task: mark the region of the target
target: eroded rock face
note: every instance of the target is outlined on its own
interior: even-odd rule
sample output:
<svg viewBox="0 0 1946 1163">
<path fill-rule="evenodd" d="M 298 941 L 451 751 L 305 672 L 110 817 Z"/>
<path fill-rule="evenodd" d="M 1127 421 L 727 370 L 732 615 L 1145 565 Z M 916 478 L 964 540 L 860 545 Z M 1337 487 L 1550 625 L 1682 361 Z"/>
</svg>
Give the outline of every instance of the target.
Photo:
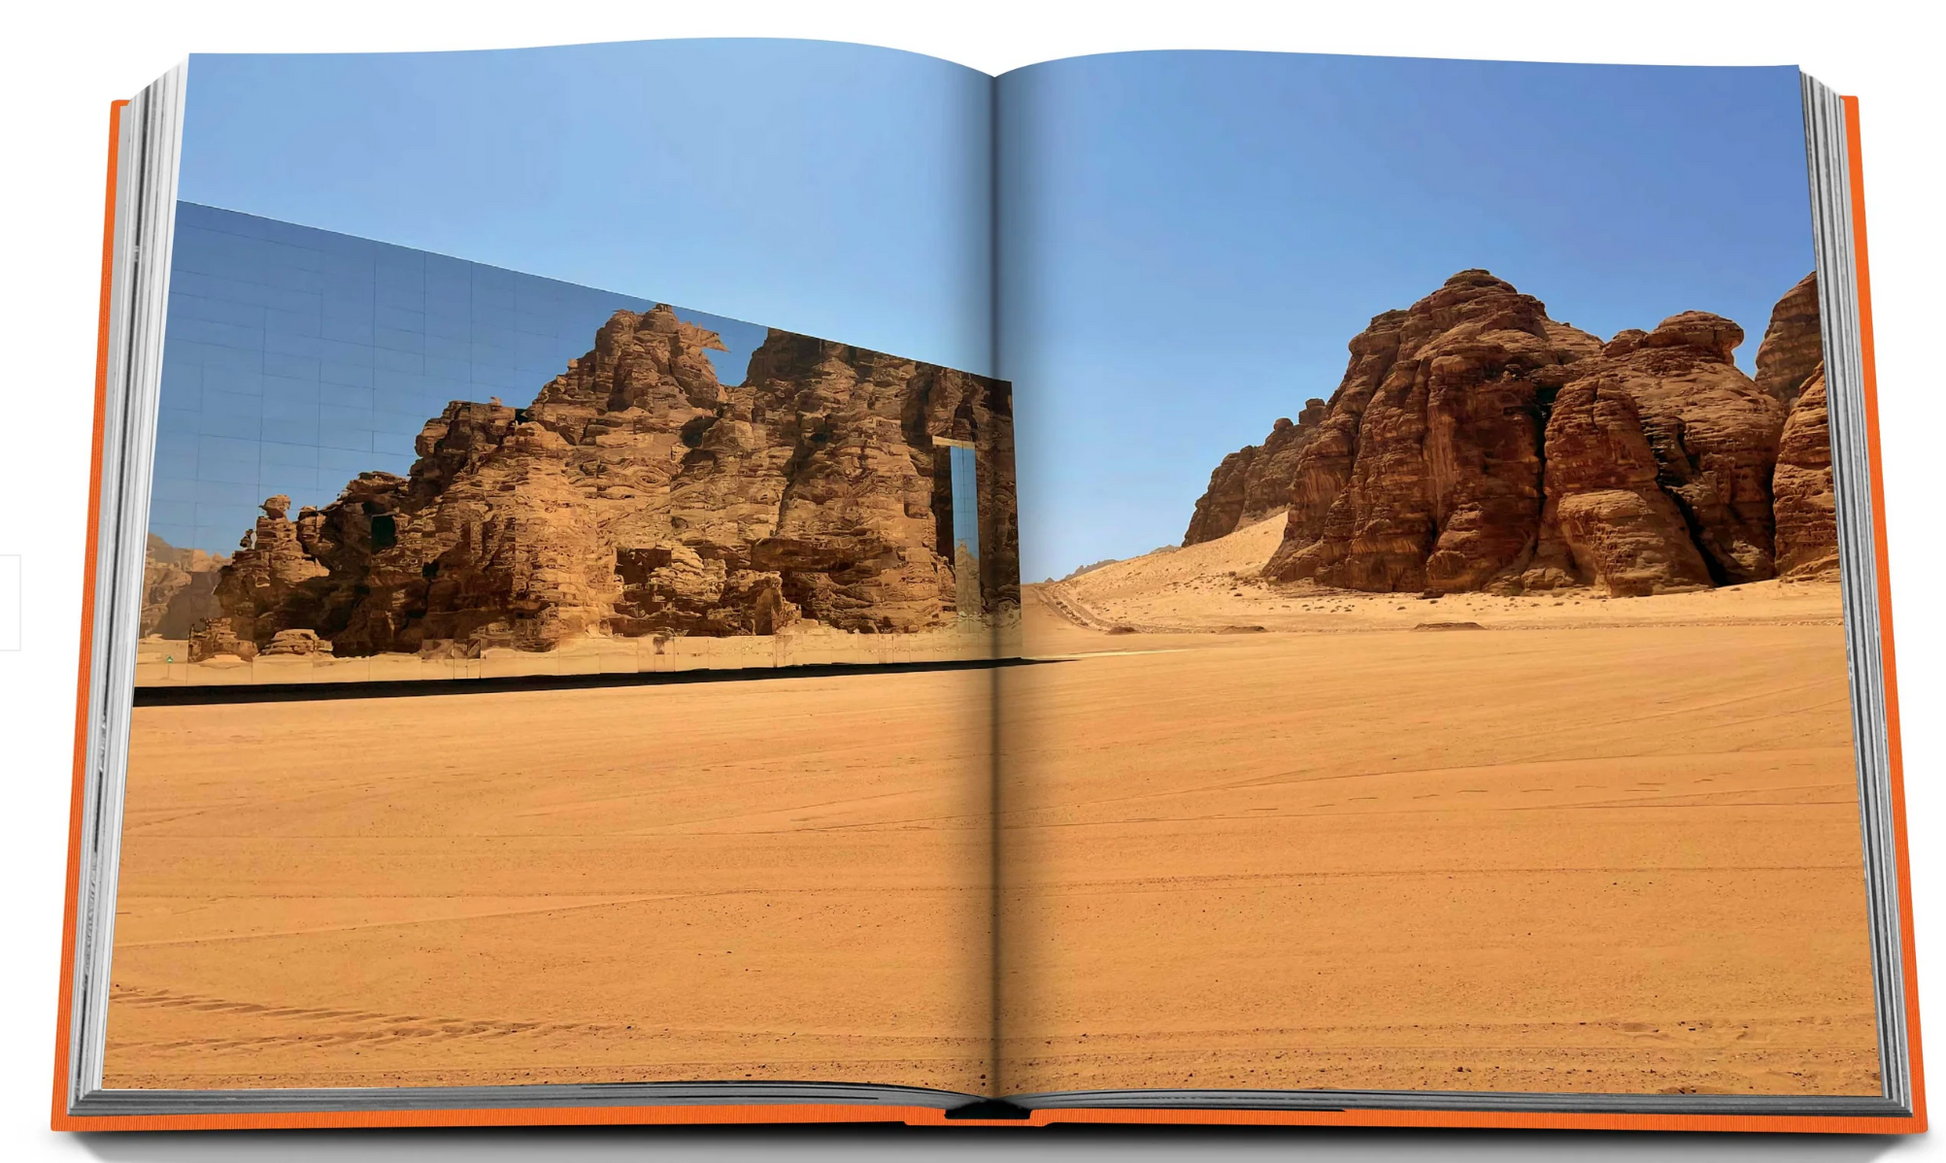
<svg viewBox="0 0 1946 1163">
<path fill-rule="evenodd" d="M 1019 602 L 1009 385 L 887 355 L 774 330 L 753 355 L 742 386 L 721 385 L 705 352 L 723 348 L 719 337 L 660 306 L 644 315 L 620 311 L 598 331 L 593 349 L 542 389 L 529 408 L 455 401 L 421 431 L 409 476 L 362 473 L 333 504 L 289 519 L 276 497 L 218 590 L 237 636 L 267 646 L 280 630 L 311 629 L 343 656 L 395 651 L 447 654 L 501 647 L 540 650 L 583 635 L 770 634 L 806 618 L 853 632 L 902 632 L 942 625 L 957 616 L 948 441 L 978 449 L 981 541 L 978 614 Z"/>
<path fill-rule="evenodd" d="M 1594 389 L 1601 396 L 1626 395 L 1634 406 L 1639 432 L 1653 454 L 1658 487 L 1675 505 L 1715 584 L 1739 584 L 1775 576 L 1770 484 L 1786 409 L 1735 366 L 1732 353 L 1744 336 L 1737 324 L 1706 312 L 1686 312 L 1665 320 L 1648 333 L 1624 332 L 1598 358 L 1576 365 L 1571 382 Z M 1563 495 L 1583 491 L 1584 484 L 1570 472 L 1559 478 Z M 1680 569 L 1663 584 L 1674 586 L 1693 584 Z M 1634 439 L 1617 433 L 1610 448 Z M 1554 460 L 1551 428 L 1547 456 Z"/>
<path fill-rule="evenodd" d="M 1755 358 L 1756 383 L 1787 406 L 1792 405 L 1810 378 L 1823 364 L 1817 282 L 1814 271 L 1798 283 L 1775 305 Z"/>
<path fill-rule="evenodd" d="M 1820 364 L 1802 386 L 1783 429 L 1773 484 L 1776 538 L 1776 567 L 1779 576 L 1792 581 L 1836 576 L 1839 569 L 1834 491 L 1825 374 Z"/>
<path fill-rule="evenodd" d="M 1383 313 L 1350 343 L 1350 365 L 1321 425 L 1296 458 L 1284 539 L 1265 569 L 1265 576 L 1370 591 L 1519 591 L 1592 584 L 1620 596 L 1762 580 L 1778 573 L 1771 487 L 1786 410 L 1780 399 L 1737 370 L 1732 355 L 1744 336 L 1737 323 L 1706 312 L 1683 312 L 1648 330 L 1624 330 L 1608 342 L 1546 317 L 1544 305 L 1484 271 L 1464 271 L 1408 310 Z M 1805 295 L 1802 283 L 1778 306 L 1785 333 L 1805 326 L 1792 305 Z M 1787 377 L 1787 342 L 1773 364 Z"/>
<path fill-rule="evenodd" d="M 222 614 L 214 592 L 220 571 L 230 559 L 201 550 L 177 548 L 160 537 L 150 533 L 147 539 L 140 635 L 186 640 L 197 622 Z"/>
<path fill-rule="evenodd" d="M 1205 495 L 1199 499 L 1182 544 L 1188 546 L 1227 535 L 1238 528 L 1285 511 L 1300 452 L 1318 432 L 1329 410 L 1324 400 L 1308 399 L 1297 420 L 1278 418 L 1262 445 L 1249 445 L 1225 458 L 1212 474 Z"/>
<path fill-rule="evenodd" d="M 1615 596 L 1637 596 L 1709 587 L 1709 571 L 1675 502 L 1658 483 L 1660 468 L 1632 394 L 1589 376 L 1560 390 L 1545 431 L 1546 471 L 1539 540 L 1533 559 L 1518 579 L 1525 590 L 1545 590 L 1590 583 Z"/>
<path fill-rule="evenodd" d="M 284 495 L 269 497 L 262 505 L 265 514 L 257 519 L 252 530 L 244 534 L 230 564 L 221 570 L 213 593 L 228 624 L 228 630 L 239 640 L 264 646 L 278 631 L 300 625 L 284 607 L 301 593 L 305 582 L 326 576 L 327 569 L 306 552 L 299 539 L 299 526 L 287 519 L 291 499 Z M 223 639 L 221 630 L 212 630 L 213 641 Z"/>
<path fill-rule="evenodd" d="M 1456 592 L 1507 579 L 1524 566 L 1539 526 L 1541 485 L 1541 393 L 1560 386 L 1570 365 L 1596 351 L 1594 337 L 1546 318 L 1544 305 L 1484 271 L 1462 271 L 1408 310 L 1383 313 L 1350 343 L 1351 361 L 1319 434 L 1298 456 L 1284 541 L 1266 568 L 1266 576 L 1372 591 Z"/>
</svg>

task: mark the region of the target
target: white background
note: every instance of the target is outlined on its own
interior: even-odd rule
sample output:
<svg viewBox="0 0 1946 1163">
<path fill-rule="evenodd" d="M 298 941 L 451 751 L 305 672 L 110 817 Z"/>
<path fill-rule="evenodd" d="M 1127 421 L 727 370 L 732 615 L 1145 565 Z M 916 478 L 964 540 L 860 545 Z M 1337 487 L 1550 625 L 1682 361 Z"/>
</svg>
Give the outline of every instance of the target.
<svg viewBox="0 0 1946 1163">
<path fill-rule="evenodd" d="M 48 1130 L 96 329 L 107 109 L 192 51 L 345 51 L 472 48 L 672 36 L 767 35 L 862 41 L 930 53 L 992 72 L 1062 55 L 1151 48 L 1217 48 L 1660 64 L 1796 64 L 1862 101 L 1873 289 L 1922 1001 L 1946 1005 L 1946 790 L 1937 785 L 1946 748 L 1946 608 L 1932 594 L 1943 565 L 1938 443 L 1946 427 L 1946 372 L 1939 360 L 1943 250 L 1941 43 L 1936 4 L 1859 2 L 1501 2 L 1274 5 L 1215 0 L 1089 5 L 1005 0 L 958 4 L 513 2 L 99 3 L 9 5 L 0 23 L 0 347 L 0 555 L 20 555 L 24 648 L 0 659 L 0 1011 L 0 1159 L 464 1158 L 982 1155 L 1160 1157 L 1223 1154 L 1331 1159 L 1632 1157 L 1756 1159 L 1946 1158 L 1946 1132 L 1922 1139 L 1313 1131 L 676 1132 L 663 1130 L 56 1135 Z M 1545 166 L 1546 144 L 1511 139 L 1489 145 L 1526 165 Z M 1946 1063 L 1946 1038 L 1934 1037 L 1935 1062 Z"/>
</svg>

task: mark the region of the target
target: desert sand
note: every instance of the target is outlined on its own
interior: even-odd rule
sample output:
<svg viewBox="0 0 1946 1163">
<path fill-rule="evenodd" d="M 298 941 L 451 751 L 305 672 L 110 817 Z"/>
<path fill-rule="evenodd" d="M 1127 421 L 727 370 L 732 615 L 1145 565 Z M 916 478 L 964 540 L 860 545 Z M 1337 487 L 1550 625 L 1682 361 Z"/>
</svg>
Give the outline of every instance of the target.
<svg viewBox="0 0 1946 1163">
<path fill-rule="evenodd" d="M 108 1086 L 197 1088 L 739 1079 L 844 1080 L 979 1091 L 987 1087 L 990 1035 L 988 671 L 977 670 L 310 702 L 141 707 L 135 713 L 105 1072 Z"/>
<path fill-rule="evenodd" d="M 1368 594 L 1311 585 L 1267 582 L 1258 575 L 1281 539 L 1284 521 L 1277 515 L 1218 539 L 1105 565 L 1065 581 L 1036 587 L 1038 600 L 1025 603 L 1029 609 L 1051 606 L 1065 615 L 1057 621 L 1112 632 L 1357 632 L 1415 629 L 1423 625 L 1472 621 L 1495 629 L 1671 628 L 1762 624 L 1842 625 L 1837 583 L 1831 581 L 1795 582 L 1768 581 L 1646 598 L 1607 598 L 1586 587 L 1512 598 L 1467 591 L 1428 600 L 1413 594 Z M 1043 620 L 1030 652 L 1060 651 L 1061 630 Z"/>
<path fill-rule="evenodd" d="M 849 675 L 588 690 L 137 708 L 106 1072 L 110 1086 L 360 1085 L 723 1078 L 833 1079 L 1022 1093 L 1097 1087 L 1366 1087 L 1536 1091 L 1876 1093 L 1878 1073 L 1837 587 L 1771 583 L 1643 599 L 1376 596 L 1258 584 L 1242 576 L 1275 536 L 1258 525 L 1204 545 L 1109 566 L 1025 596 L 1026 645 L 1046 663 L 1003 669 L 1002 1064 L 990 1078 L 986 671 Z"/>
<path fill-rule="evenodd" d="M 1771 583 L 1646 599 L 1449 597 L 1435 601 L 1261 584 L 1243 575 L 1277 543 L 1275 519 L 1212 542 L 1101 568 L 1026 596 L 1028 649 L 1068 663 L 1004 671 L 1003 1086 L 1017 1093 L 1105 1087 L 1324 1088 L 1644 1092 L 1878 1093 L 1876 1045 L 1838 587 Z"/>
</svg>

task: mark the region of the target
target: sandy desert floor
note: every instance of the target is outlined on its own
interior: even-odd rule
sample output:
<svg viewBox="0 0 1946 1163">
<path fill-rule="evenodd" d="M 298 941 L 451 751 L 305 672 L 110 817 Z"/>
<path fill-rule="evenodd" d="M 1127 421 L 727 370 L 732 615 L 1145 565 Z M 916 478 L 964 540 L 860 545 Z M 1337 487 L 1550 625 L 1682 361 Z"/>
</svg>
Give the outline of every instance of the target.
<svg viewBox="0 0 1946 1163">
<path fill-rule="evenodd" d="M 1840 607 L 1836 583 L 1785 584 L 1777 581 L 1644 599 L 1607 599 L 1584 589 L 1515 597 L 1463 592 L 1431 600 L 1408 594 L 1377 595 L 1266 582 L 1256 575 L 1282 539 L 1283 519 L 1277 516 L 1211 542 L 1113 563 L 1064 582 L 1033 587 L 1040 601 L 1025 603 L 1030 610 L 1051 605 L 1068 623 L 1116 633 L 1370 632 L 1377 630 L 1406 630 L 1437 623 L 1472 622 L 1494 629 L 1666 628 L 1764 624 L 1840 625 Z M 1051 624 L 1042 619 L 1037 650 L 1059 649 L 1050 638 Z"/>
<path fill-rule="evenodd" d="M 1859 837 L 1836 586 L 1775 586 L 1635 600 L 1376 597 L 1251 583 L 1262 526 L 1207 545 L 1114 565 L 1026 595 L 1027 648 L 1052 663 L 1003 669 L 1003 1061 L 997 1088 L 1016 1093 L 1099 1087 L 1348 1087 L 1653 1092 L 1876 1093 L 1878 1087 Z M 114 1086 L 359 1085 L 742 1077 L 859 1080 L 985 1091 L 989 1079 L 986 696 L 995 672 L 963 671 L 311 702 L 137 708 L 106 1074 Z"/>
<path fill-rule="evenodd" d="M 1209 544 L 1106 567 L 1026 597 L 1028 649 L 1071 663 L 1005 671 L 1003 1086 L 1018 1093 L 1103 1087 L 1332 1088 L 1651 1092 L 1878 1093 L 1876 1046 L 1842 635 L 1836 585 L 1763 585 L 1636 600 L 1345 595 L 1221 576 L 1267 558 L 1276 531 L 1258 527 Z M 1458 621 L 1481 629 L 1413 630 Z"/>
<path fill-rule="evenodd" d="M 310 702 L 141 707 L 135 714 L 105 1073 L 109 1086 L 186 1088 L 739 1079 L 841 1080 L 983 1091 L 991 1050 L 987 670 Z"/>
</svg>

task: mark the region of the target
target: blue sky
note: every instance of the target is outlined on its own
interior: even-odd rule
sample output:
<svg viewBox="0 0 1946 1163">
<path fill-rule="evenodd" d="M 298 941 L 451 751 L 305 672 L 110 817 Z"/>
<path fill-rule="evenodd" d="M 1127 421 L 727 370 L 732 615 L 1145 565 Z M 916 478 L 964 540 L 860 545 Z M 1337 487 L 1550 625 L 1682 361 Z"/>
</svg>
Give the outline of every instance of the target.
<svg viewBox="0 0 1946 1163">
<path fill-rule="evenodd" d="M 544 385 L 592 348 L 596 331 L 619 309 L 645 313 L 655 301 L 183 201 L 177 208 L 149 530 L 175 546 L 227 553 L 253 524 L 263 499 L 284 493 L 299 507 L 327 505 L 360 471 L 407 473 L 415 458 L 415 437 L 451 400 L 500 400 L 524 408 Z M 718 332 L 729 351 L 709 353 L 722 383 L 741 383 L 764 328 L 678 307 L 678 316 Z"/>
<path fill-rule="evenodd" d="M 1747 372 L 1773 303 L 1813 266 L 1797 71 L 1493 63 L 1241 53 L 1180 52 L 1108 55 L 1033 66 L 1002 78 L 1001 374 L 1017 381 L 1023 578 L 1058 576 L 1080 564 L 1177 543 L 1214 464 L 1336 386 L 1347 361 L 1346 342 L 1381 310 L 1406 307 L 1462 268 L 1485 267 L 1547 303 L 1550 315 L 1605 337 L 1694 308 L 1736 319 L 1749 335 L 1737 357 Z"/>
<path fill-rule="evenodd" d="M 1213 465 L 1338 383 L 1348 340 L 1378 311 L 1410 305 L 1459 269 L 1484 266 L 1545 301 L 1553 316 L 1604 336 L 1694 307 L 1730 316 L 1751 334 L 1739 356 L 1747 369 L 1772 303 L 1813 265 L 1796 70 L 1567 66 L 1211 52 L 1118 54 L 1037 65 L 999 80 L 1001 263 L 993 281 L 989 159 L 993 81 L 976 71 L 913 54 L 819 41 L 699 40 L 438 54 L 199 56 L 192 58 L 181 198 L 798 331 L 1016 381 L 1023 576 L 1030 580 L 1178 541 Z"/>
<path fill-rule="evenodd" d="M 660 296 L 702 310 L 970 370 L 990 364 L 990 78 L 971 69 L 915 54 L 836 43 L 775 40 L 688 40 L 448 53 L 193 56 L 190 64 L 180 198 L 631 295 Z"/>
</svg>

